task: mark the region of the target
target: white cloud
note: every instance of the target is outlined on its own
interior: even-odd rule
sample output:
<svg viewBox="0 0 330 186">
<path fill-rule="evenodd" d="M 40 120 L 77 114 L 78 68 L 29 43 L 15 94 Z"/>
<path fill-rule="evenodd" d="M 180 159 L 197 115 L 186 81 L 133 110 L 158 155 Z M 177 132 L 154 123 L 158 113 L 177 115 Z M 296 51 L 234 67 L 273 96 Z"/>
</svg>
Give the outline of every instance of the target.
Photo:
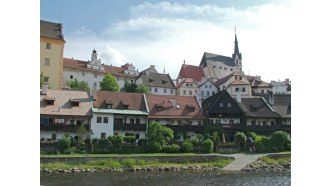
<svg viewBox="0 0 330 186">
<path fill-rule="evenodd" d="M 122 64 L 128 61 L 132 63 L 140 70 L 147 68 L 154 63 L 158 71 L 162 72 L 165 64 L 166 72 L 170 72 L 171 78 L 176 78 L 184 58 L 187 64 L 199 65 L 203 52 L 209 52 L 227 56 L 231 56 L 234 48 L 234 27 L 237 26 L 239 47 L 243 57 L 243 70 L 252 75 L 261 75 L 265 80 L 278 79 L 283 79 L 290 76 L 290 68 L 285 68 L 293 59 L 290 54 L 292 27 L 291 19 L 292 7 L 289 1 L 278 4 L 271 4 L 252 7 L 241 10 L 233 8 L 224 8 L 213 5 L 196 5 L 163 2 L 159 3 L 145 3 L 129 8 L 132 14 L 131 19 L 113 24 L 97 36 L 97 34 L 75 37 L 75 33 L 70 33 L 67 41 L 65 54 L 79 59 L 86 60 L 90 58 L 90 54 L 94 47 L 100 54 L 102 61 L 107 64 Z"/>
</svg>

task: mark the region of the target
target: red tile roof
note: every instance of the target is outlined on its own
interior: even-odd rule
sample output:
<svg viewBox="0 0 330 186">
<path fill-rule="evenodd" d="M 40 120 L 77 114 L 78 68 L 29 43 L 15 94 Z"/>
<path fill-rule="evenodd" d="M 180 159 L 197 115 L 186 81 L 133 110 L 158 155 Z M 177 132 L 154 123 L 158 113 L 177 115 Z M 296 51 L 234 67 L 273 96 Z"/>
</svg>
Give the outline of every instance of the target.
<svg viewBox="0 0 330 186">
<path fill-rule="evenodd" d="M 179 73 L 178 78 L 191 78 L 195 80 L 197 82 L 201 82 L 203 77 L 205 77 L 202 67 L 194 66 L 192 65 L 182 64 L 182 66 Z"/>
<path fill-rule="evenodd" d="M 149 118 L 173 118 L 194 119 L 203 119 L 204 117 L 202 110 L 199 106 L 197 100 L 192 96 L 171 96 L 151 95 L 146 95 L 147 103 L 150 111 L 149 116 Z M 169 101 L 175 99 L 176 105 L 179 105 L 179 108 L 173 107 L 172 101 Z M 195 107 L 195 111 L 189 111 L 188 107 L 192 107 L 191 106 Z M 163 108 L 160 112 L 157 107 L 157 106 L 161 106 L 159 105 L 163 105 Z"/>
<path fill-rule="evenodd" d="M 147 111 L 143 95 L 142 93 L 133 93 L 119 92 L 101 91 L 97 91 L 96 94 L 96 100 L 93 105 L 93 107 L 98 108 L 107 108 L 105 104 L 112 104 L 112 108 L 115 109 L 123 109 L 123 105 L 128 105 L 128 110 L 136 110 Z"/>
<path fill-rule="evenodd" d="M 84 91 L 62 90 L 53 90 L 49 89 L 47 93 L 47 95 L 40 95 L 40 114 L 47 115 L 59 115 L 80 116 L 87 116 L 91 117 L 92 116 L 91 112 L 90 101 L 88 93 Z M 47 105 L 46 103 L 46 99 L 49 100 L 55 99 L 54 104 L 55 105 Z M 79 106 L 73 106 L 71 102 L 71 100 L 79 100 Z"/>
</svg>

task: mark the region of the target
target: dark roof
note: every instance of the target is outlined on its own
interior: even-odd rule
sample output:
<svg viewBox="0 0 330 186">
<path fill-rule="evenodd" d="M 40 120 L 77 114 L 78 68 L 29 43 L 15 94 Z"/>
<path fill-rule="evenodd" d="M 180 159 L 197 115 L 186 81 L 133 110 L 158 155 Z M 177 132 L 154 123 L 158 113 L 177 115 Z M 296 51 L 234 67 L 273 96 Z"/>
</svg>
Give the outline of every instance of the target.
<svg viewBox="0 0 330 186">
<path fill-rule="evenodd" d="M 239 114 L 243 112 L 241 110 L 237 105 L 236 99 L 235 101 L 226 90 L 223 90 L 207 98 L 203 101 L 202 106 L 204 112 L 209 112 L 209 114 L 216 113 L 232 113 Z M 232 105 L 229 109 L 226 105 L 224 108 L 220 108 L 219 106 L 219 102 L 228 103 L 232 103 Z"/>
<path fill-rule="evenodd" d="M 247 117 L 251 117 L 268 118 L 278 118 L 281 116 L 271 110 L 268 105 L 264 100 L 264 99 L 260 97 L 256 97 L 254 98 L 243 98 L 241 99 L 241 103 L 238 104 L 241 109 Z"/>
<path fill-rule="evenodd" d="M 98 108 L 107 108 L 107 104 L 112 104 L 112 108 L 115 109 L 124 109 L 124 105 L 128 105 L 128 110 L 134 110 L 147 111 L 145 103 L 143 94 L 141 93 L 131 93 L 121 92 L 101 91 L 97 91 L 96 94 L 96 100 L 93 104 L 93 107 Z"/>
<path fill-rule="evenodd" d="M 62 90 L 54 90 L 48 89 L 47 94 L 48 95 L 40 95 L 40 114 L 47 115 L 59 115 L 80 116 L 86 116 L 91 117 L 92 115 L 90 104 L 89 94 L 85 91 Z M 73 101 L 71 100 L 79 100 L 79 106 L 73 106 L 71 102 Z M 46 101 L 48 100 L 55 100 L 53 105 L 47 105 Z"/>
<path fill-rule="evenodd" d="M 203 119 L 204 117 L 202 110 L 199 106 L 198 102 L 194 96 L 172 96 L 156 95 L 152 95 L 148 94 L 147 96 L 146 94 L 147 103 L 150 111 L 149 116 L 151 118 L 166 118 L 170 119 L 174 118 L 189 119 Z M 174 98 L 176 103 L 175 105 L 178 105 L 178 107 L 173 107 L 173 102 Z M 159 105 L 160 106 L 164 107 L 163 108 L 162 110 L 158 110 Z M 189 109 L 189 107 L 194 107 L 195 109 L 193 111 Z"/>
<path fill-rule="evenodd" d="M 202 67 L 206 67 L 207 65 L 207 61 L 211 61 L 222 62 L 226 65 L 229 66 L 236 66 L 231 57 L 224 56 L 216 54 L 215 54 L 204 52 L 202 59 L 199 66 Z"/>
<path fill-rule="evenodd" d="M 220 79 L 213 83 L 216 87 L 217 87 L 222 84 L 226 82 L 232 77 L 233 73 L 230 74 Z"/>
<path fill-rule="evenodd" d="M 280 114 L 283 118 L 291 118 L 291 105 L 276 105 L 272 106 L 273 109 L 276 113 Z"/>
<path fill-rule="evenodd" d="M 259 78 L 256 77 L 258 76 L 252 76 L 246 75 L 246 77 L 249 81 L 251 85 L 251 87 L 272 87 L 274 86 L 270 83 L 268 83 L 264 81 Z"/>
<path fill-rule="evenodd" d="M 143 84 L 149 87 L 153 87 L 170 88 L 175 88 L 175 86 L 170 77 L 169 74 L 155 73 L 150 72 L 147 74 L 141 74 L 140 76 L 143 82 Z"/>
<path fill-rule="evenodd" d="M 201 67 L 190 65 L 182 64 L 178 77 L 179 78 L 191 78 L 195 80 L 193 81 L 200 82 L 201 82 L 203 78 L 204 77 L 205 77 L 203 70 L 203 68 Z"/>
<path fill-rule="evenodd" d="M 43 37 L 52 38 L 50 39 L 64 40 L 62 30 L 62 24 L 58 23 L 56 23 L 40 20 L 40 36 Z"/>
</svg>

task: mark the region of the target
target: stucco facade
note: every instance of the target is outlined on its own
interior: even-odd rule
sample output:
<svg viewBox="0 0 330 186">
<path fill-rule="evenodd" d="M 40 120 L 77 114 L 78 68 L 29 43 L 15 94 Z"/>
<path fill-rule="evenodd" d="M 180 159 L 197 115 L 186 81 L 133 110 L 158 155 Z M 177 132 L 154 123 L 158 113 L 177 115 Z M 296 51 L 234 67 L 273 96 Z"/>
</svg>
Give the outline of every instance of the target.
<svg viewBox="0 0 330 186">
<path fill-rule="evenodd" d="M 91 121 L 91 133 L 92 139 L 94 138 L 98 138 L 98 139 L 102 137 L 106 138 L 114 135 L 114 114 L 110 113 L 95 113 L 94 111 Z"/>
</svg>

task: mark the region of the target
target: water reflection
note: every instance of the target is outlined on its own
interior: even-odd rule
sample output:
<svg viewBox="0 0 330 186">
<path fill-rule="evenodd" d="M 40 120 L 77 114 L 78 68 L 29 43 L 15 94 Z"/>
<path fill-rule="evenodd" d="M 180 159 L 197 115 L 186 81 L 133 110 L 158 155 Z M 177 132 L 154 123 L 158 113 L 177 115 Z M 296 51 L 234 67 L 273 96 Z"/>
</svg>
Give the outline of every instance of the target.
<svg viewBox="0 0 330 186">
<path fill-rule="evenodd" d="M 81 186 L 88 185 L 97 186 L 108 185 L 119 186 L 123 185 L 127 186 L 132 185 L 178 185 L 182 186 L 187 185 L 197 186 L 204 185 L 210 185 L 233 186 L 237 185 L 241 186 L 260 185 L 291 185 L 291 173 L 289 172 L 232 172 L 190 172 L 187 171 L 183 172 L 126 172 L 104 173 L 59 173 L 53 174 L 41 173 L 41 185 L 50 186 L 54 185 L 68 186 L 77 185 Z"/>
</svg>

